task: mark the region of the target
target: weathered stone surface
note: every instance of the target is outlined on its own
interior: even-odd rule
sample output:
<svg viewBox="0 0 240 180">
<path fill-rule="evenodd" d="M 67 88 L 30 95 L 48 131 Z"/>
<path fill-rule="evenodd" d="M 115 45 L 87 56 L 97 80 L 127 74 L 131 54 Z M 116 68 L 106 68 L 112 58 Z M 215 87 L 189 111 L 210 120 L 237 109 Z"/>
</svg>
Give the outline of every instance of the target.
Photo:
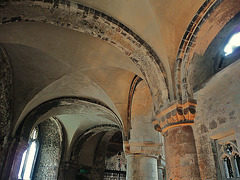
<svg viewBox="0 0 240 180">
<path fill-rule="evenodd" d="M 233 66 L 227 67 L 216 75 L 212 80 L 208 82 L 204 88 L 198 91 L 198 99 L 197 114 L 198 118 L 195 119 L 194 130 L 198 155 L 199 166 L 202 179 L 216 179 L 221 177 L 220 169 L 218 168 L 219 164 L 219 155 L 217 152 L 217 150 L 213 151 L 213 146 L 216 146 L 215 141 L 221 140 L 222 138 L 226 138 L 234 133 L 236 137 L 239 132 L 239 104 L 239 87 L 234 85 L 239 84 L 239 79 L 236 77 L 239 77 L 239 61 Z"/>
<path fill-rule="evenodd" d="M 61 156 L 62 148 L 61 143 L 62 145 L 61 138 L 61 133 L 60 135 L 61 130 L 58 126 L 54 120 L 48 119 L 50 120 L 46 120 L 40 124 L 39 125 L 39 141 L 40 145 L 37 159 L 33 177 L 34 180 L 45 179 L 49 179 L 53 180 L 58 178 L 58 172 Z"/>
<path fill-rule="evenodd" d="M 217 128 L 217 124 L 215 120 L 214 120 L 210 122 L 209 125 L 209 129 L 213 129 Z"/>
<path fill-rule="evenodd" d="M 144 180 L 148 179 L 149 180 L 156 180 L 158 179 L 157 162 L 157 158 L 152 156 L 143 155 L 135 154 L 131 154 L 126 156 L 127 160 L 127 179 L 130 180 L 136 180 L 134 179 Z"/>
<path fill-rule="evenodd" d="M 199 171 L 197 153 L 195 143 L 195 141 L 192 128 L 191 126 L 180 126 L 178 127 L 174 127 L 168 130 L 164 133 L 165 148 L 166 158 L 166 165 L 167 179 L 198 179 L 200 180 L 200 175 Z"/>
<path fill-rule="evenodd" d="M 12 105 L 12 90 L 13 92 L 12 85 L 12 71 L 11 67 L 10 62 L 6 53 L 2 46 L 0 44 L 0 179 L 3 172 L 2 172 L 4 168 L 2 167 L 4 166 L 7 153 L 8 146 L 7 141 L 9 137 L 11 131 L 10 130 L 12 121 L 11 121 L 13 116 Z"/>
</svg>

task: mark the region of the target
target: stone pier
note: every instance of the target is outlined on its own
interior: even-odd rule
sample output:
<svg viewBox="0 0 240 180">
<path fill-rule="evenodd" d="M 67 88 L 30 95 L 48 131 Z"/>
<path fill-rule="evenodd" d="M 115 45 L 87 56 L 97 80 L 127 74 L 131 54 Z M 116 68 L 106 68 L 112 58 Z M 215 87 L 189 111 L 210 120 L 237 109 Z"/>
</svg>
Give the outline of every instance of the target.
<svg viewBox="0 0 240 180">
<path fill-rule="evenodd" d="M 192 126 L 190 126 L 194 123 L 196 103 L 194 100 L 190 100 L 183 103 L 175 103 L 168 106 L 162 109 L 161 113 L 157 115 L 158 120 L 154 121 L 155 129 L 160 132 L 164 135 L 164 140 L 166 160 L 166 178 L 170 180 L 187 180 L 192 179 L 196 180 L 200 179 L 199 167 L 195 142 Z"/>
</svg>

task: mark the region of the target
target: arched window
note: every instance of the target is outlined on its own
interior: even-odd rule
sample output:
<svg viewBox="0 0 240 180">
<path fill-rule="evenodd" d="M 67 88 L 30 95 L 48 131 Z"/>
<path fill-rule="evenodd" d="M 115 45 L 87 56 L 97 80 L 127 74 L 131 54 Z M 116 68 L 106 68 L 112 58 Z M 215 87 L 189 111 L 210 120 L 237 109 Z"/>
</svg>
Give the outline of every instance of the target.
<svg viewBox="0 0 240 180">
<path fill-rule="evenodd" d="M 230 158 L 226 156 L 224 159 L 224 163 L 226 176 L 228 178 L 233 178 L 234 176 L 233 177 L 233 172 L 230 159 L 228 159 Z"/>
<path fill-rule="evenodd" d="M 236 48 L 237 49 L 240 45 L 240 32 L 236 32 L 238 33 L 233 34 L 231 38 L 229 40 L 227 44 L 225 45 L 224 50 L 225 56 L 227 56 L 234 52 Z"/>
<path fill-rule="evenodd" d="M 234 162 L 236 171 L 237 177 L 240 177 L 240 158 L 238 154 L 235 154 L 234 157 Z"/>
<path fill-rule="evenodd" d="M 39 143 L 37 139 L 38 135 L 38 128 L 36 127 L 32 132 L 30 136 L 29 142 L 29 146 L 25 152 L 23 154 L 19 171 L 18 178 L 20 180 L 31 180 L 33 172 L 34 167 L 35 165 L 37 154 L 39 147 Z"/>
<path fill-rule="evenodd" d="M 220 149 L 221 155 L 222 165 L 222 169 L 225 175 L 225 178 L 228 179 L 232 179 L 239 178 L 240 176 L 240 161 L 238 149 L 234 140 L 231 141 L 222 143 L 221 146 L 221 151 Z"/>
</svg>

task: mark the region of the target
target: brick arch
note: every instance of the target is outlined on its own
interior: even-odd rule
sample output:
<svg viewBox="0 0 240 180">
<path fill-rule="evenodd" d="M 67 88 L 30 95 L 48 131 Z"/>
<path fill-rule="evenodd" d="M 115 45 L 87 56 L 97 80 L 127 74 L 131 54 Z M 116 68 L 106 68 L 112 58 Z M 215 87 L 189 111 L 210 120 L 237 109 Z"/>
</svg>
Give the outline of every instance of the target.
<svg viewBox="0 0 240 180">
<path fill-rule="evenodd" d="M 192 20 L 189 24 L 187 29 L 183 37 L 180 45 L 175 63 L 175 76 L 176 98 L 178 100 L 182 100 L 190 98 L 190 100 L 193 96 L 193 88 L 189 82 L 188 78 L 189 70 L 189 66 L 192 60 L 195 53 L 197 52 L 204 53 L 211 42 L 218 33 L 231 18 L 239 12 L 240 6 L 237 0 L 231 0 L 227 1 L 219 0 L 212 0 L 208 1 L 205 1 L 203 5 L 199 9 L 196 13 Z"/>
<path fill-rule="evenodd" d="M 169 93 L 167 75 L 163 65 L 155 51 L 139 36 L 126 26 L 112 17 L 92 8 L 74 2 L 66 1 L 61 1 L 61 3 L 54 1 L 53 3 L 38 1 L 21 1 L 17 2 L 3 3 L 2 7 L 0 24 L 10 23 L 12 22 L 19 21 L 42 22 L 56 25 L 81 32 L 92 36 L 102 40 L 112 45 L 122 52 L 132 60 L 141 71 L 149 86 L 154 100 L 155 110 L 157 111 L 163 104 L 169 100 Z"/>
</svg>

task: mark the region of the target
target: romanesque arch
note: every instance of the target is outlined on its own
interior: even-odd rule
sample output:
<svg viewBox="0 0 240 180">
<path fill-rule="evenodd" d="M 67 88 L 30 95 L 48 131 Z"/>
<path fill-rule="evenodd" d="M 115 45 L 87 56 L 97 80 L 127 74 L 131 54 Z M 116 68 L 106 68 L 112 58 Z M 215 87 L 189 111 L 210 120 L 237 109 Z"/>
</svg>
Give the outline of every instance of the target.
<svg viewBox="0 0 240 180">
<path fill-rule="evenodd" d="M 215 1 L 205 1 L 203 5 L 199 9 L 196 14 L 193 18 L 188 27 L 184 35 L 178 50 L 177 58 L 175 64 L 175 78 L 176 96 L 178 100 L 188 99 L 193 97 L 193 88 L 191 84 L 189 84 L 189 66 L 197 54 L 203 55 L 211 42 L 221 29 L 225 26 L 227 22 L 231 19 L 238 13 L 240 8 L 238 4 L 235 0 L 227 1 L 223 1 L 217 0 Z"/>
<path fill-rule="evenodd" d="M 157 54 L 145 41 L 126 26 L 112 17 L 92 8 L 76 3 L 68 1 L 63 1 L 59 3 L 55 1 L 53 3 L 38 1 L 31 2 L 25 1 L 18 2 L 3 3 L 4 10 L 1 15 L 2 19 L 0 24 L 3 24 L 21 21 L 34 22 L 39 22 L 52 24 L 64 27 L 88 34 L 104 41 L 112 45 L 127 55 L 137 66 L 142 72 L 150 88 L 154 103 L 155 109 L 157 111 L 161 105 L 169 100 L 169 90 L 166 72 Z"/>
</svg>

